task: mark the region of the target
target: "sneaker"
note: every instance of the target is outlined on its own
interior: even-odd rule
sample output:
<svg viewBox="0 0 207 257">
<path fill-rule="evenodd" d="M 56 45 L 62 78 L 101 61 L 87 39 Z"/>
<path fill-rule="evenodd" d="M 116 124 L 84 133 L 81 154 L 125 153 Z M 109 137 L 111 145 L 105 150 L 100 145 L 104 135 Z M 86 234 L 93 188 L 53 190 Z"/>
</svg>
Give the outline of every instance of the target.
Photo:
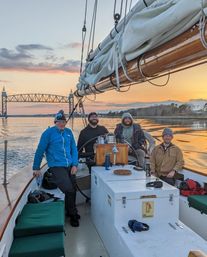
<svg viewBox="0 0 207 257">
<path fill-rule="evenodd" d="M 70 219 L 70 223 L 72 227 L 79 227 L 79 221 L 76 216 L 71 216 Z"/>
</svg>

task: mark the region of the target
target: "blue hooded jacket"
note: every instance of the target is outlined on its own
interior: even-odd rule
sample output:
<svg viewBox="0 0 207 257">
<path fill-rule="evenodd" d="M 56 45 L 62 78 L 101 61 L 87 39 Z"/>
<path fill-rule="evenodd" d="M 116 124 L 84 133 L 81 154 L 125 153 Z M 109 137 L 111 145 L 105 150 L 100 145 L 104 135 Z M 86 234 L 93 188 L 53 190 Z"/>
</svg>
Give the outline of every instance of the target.
<svg viewBox="0 0 207 257">
<path fill-rule="evenodd" d="M 56 126 L 52 126 L 54 127 L 49 128 L 43 132 L 35 154 L 33 166 L 33 170 L 39 170 L 45 152 L 47 161 L 49 167 L 62 167 L 77 166 L 78 164 L 78 154 L 76 144 L 72 132 L 69 128 L 65 128 L 63 131 L 59 130 Z"/>
</svg>

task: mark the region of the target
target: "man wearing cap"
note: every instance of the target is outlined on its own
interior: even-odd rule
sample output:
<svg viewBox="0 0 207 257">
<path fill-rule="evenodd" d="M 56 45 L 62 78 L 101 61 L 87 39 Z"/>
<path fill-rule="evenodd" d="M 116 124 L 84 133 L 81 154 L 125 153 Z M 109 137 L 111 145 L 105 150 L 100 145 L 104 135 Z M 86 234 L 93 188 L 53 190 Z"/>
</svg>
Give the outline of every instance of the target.
<svg viewBox="0 0 207 257">
<path fill-rule="evenodd" d="M 144 133 L 140 125 L 134 123 L 133 118 L 130 113 L 126 112 L 127 113 L 123 113 L 121 121 L 121 123 L 116 125 L 116 129 L 115 129 L 114 133 L 116 136 L 117 141 L 122 143 L 126 142 L 130 145 L 131 145 L 133 149 L 129 148 L 129 154 L 136 155 L 138 162 L 139 166 L 142 167 L 144 166 L 145 155 L 144 146 L 145 142 L 145 138 Z"/>
<path fill-rule="evenodd" d="M 163 142 L 159 145 L 154 148 L 151 155 L 150 160 L 151 173 L 162 179 L 164 181 L 172 185 L 176 184 L 175 183 L 175 179 L 177 172 L 181 171 L 183 167 L 184 163 L 183 155 L 181 150 L 180 149 L 180 148 L 173 144 L 171 142 L 173 138 L 173 133 L 171 129 L 169 128 L 165 128 L 162 133 Z"/>
<path fill-rule="evenodd" d="M 103 126 L 98 125 L 99 121 L 97 113 L 93 112 L 90 112 L 88 116 L 88 125 L 82 130 L 81 131 L 78 140 L 77 146 L 79 154 L 79 157 L 87 157 L 87 165 L 89 169 L 89 173 L 91 171 L 91 167 L 95 164 L 94 159 L 94 145 L 98 137 L 99 136 L 103 136 L 107 134 L 108 132 L 108 130 Z"/>
<path fill-rule="evenodd" d="M 40 170 L 40 166 L 45 153 L 46 157 L 49 170 L 52 175 L 52 180 L 57 186 L 65 195 L 65 205 L 66 213 L 70 218 L 70 224 L 75 227 L 79 227 L 79 221 L 80 217 L 77 211 L 75 201 L 76 203 L 76 176 L 78 161 L 78 154 L 76 144 L 71 130 L 65 127 L 67 122 L 63 111 L 61 109 L 56 115 L 54 120 L 55 126 L 50 127 L 44 131 L 41 137 L 35 154 L 33 166 L 33 174 L 37 177 L 41 175 Z"/>
</svg>

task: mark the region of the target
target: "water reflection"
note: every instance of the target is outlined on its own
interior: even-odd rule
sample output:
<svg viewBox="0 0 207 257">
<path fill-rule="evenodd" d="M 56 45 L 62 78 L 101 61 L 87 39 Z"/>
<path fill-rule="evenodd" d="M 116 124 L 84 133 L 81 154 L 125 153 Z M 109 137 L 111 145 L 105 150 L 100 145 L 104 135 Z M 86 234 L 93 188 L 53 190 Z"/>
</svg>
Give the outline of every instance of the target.
<svg viewBox="0 0 207 257">
<path fill-rule="evenodd" d="M 6 139 L 6 138 L 8 135 L 8 120 L 4 118 L 0 118 L 1 122 L 1 130 L 0 137 L 2 137 Z"/>
<path fill-rule="evenodd" d="M 193 121 L 192 128 L 196 130 L 198 130 L 207 129 L 207 122 L 205 121 Z"/>
<path fill-rule="evenodd" d="M 154 123 L 168 126 L 175 127 L 179 126 L 180 127 L 191 127 L 193 129 L 202 129 L 206 130 L 207 128 L 207 121 L 203 119 L 202 120 L 188 119 L 185 118 L 181 119 L 166 118 L 164 119 L 160 118 L 156 118 L 154 119 L 150 118 L 149 120 Z"/>
<path fill-rule="evenodd" d="M 0 178 L 2 177 L 3 171 L 3 140 L 8 139 L 8 170 L 10 176 L 33 162 L 33 156 L 41 134 L 49 126 L 53 126 L 53 118 L 16 118 L 0 119 Z M 186 166 L 192 169 L 202 171 L 207 173 L 207 121 L 203 120 L 181 119 L 135 119 L 136 122 L 140 123 L 143 128 L 148 131 L 157 139 L 158 145 L 162 139 L 161 135 L 162 131 L 165 127 L 171 127 L 175 135 L 173 142 L 180 147 L 183 151 Z M 110 132 L 114 132 L 114 129 L 117 123 L 121 123 L 119 118 L 100 118 L 100 124 L 106 126 Z M 77 140 L 80 131 L 83 127 L 82 119 L 74 119 L 74 129 L 73 131 L 76 139 Z"/>
</svg>

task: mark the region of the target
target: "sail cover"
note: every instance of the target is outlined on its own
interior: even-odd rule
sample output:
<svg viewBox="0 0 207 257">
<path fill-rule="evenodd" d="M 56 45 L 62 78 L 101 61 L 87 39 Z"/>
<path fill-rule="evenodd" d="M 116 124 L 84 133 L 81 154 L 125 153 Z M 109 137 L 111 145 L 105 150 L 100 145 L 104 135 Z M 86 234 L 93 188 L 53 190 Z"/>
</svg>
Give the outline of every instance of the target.
<svg viewBox="0 0 207 257">
<path fill-rule="evenodd" d="M 207 0 L 151 0 L 145 1 L 148 6 L 144 5 L 143 0 L 140 0 L 127 16 L 124 21 L 122 21 L 117 28 L 118 33 L 114 30 L 110 33 L 111 35 L 107 37 L 91 55 L 89 60 L 86 64 L 84 70 L 80 76 L 77 88 L 81 90 L 91 85 L 94 85 L 104 78 L 117 71 L 118 67 L 123 66 L 125 62 L 135 59 L 144 53 L 161 45 L 181 34 L 192 27 L 194 24 L 198 23 L 203 12 L 207 15 Z"/>
</svg>

